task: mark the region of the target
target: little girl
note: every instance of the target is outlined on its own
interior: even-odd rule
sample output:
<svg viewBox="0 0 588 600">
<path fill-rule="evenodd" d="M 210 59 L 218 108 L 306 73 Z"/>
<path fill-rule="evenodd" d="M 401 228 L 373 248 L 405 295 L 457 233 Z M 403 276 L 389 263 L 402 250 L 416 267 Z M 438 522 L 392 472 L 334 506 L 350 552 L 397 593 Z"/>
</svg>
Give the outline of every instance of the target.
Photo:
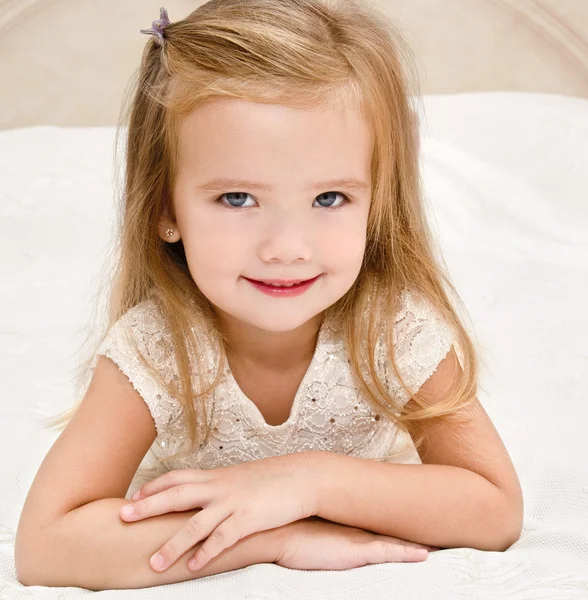
<svg viewBox="0 0 588 600">
<path fill-rule="evenodd" d="M 410 84 L 401 60 L 406 47 L 384 15 L 357 2 L 314 0 L 212 0 L 173 24 L 164 9 L 149 31 L 128 123 L 124 198 L 116 276 L 110 300 L 111 318 L 90 363 L 91 383 L 81 403 L 60 421 L 69 423 L 39 469 L 20 518 L 16 557 L 19 578 L 29 585 L 78 585 L 93 589 L 149 586 L 195 578 L 265 561 L 302 569 L 343 569 L 376 562 L 425 560 L 428 550 L 461 546 L 504 551 L 520 537 L 523 506 L 519 481 L 504 445 L 476 396 L 478 367 L 475 348 L 453 305 L 460 299 L 439 264 L 426 222 L 419 176 L 418 119 L 411 105 Z M 156 462 L 150 477 L 137 478 L 142 459 Z M 134 516 L 122 508 L 133 499 Z"/>
</svg>

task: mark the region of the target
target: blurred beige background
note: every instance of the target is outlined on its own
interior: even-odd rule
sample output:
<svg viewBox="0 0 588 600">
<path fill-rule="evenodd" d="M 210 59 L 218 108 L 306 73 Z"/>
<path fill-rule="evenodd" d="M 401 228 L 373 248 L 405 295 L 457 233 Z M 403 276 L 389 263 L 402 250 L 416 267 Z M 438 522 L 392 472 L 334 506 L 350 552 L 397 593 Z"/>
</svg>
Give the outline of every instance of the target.
<svg viewBox="0 0 588 600">
<path fill-rule="evenodd" d="M 162 4 L 166 7 L 171 21 L 179 20 L 204 2 L 196 0 L 0 0 L 0 129 L 39 125 L 80 126 L 116 125 L 123 94 L 137 66 L 147 37 L 139 33 L 139 29 L 150 27 Z M 588 97 L 588 0 L 369 0 L 369 4 L 380 5 L 403 30 L 416 55 L 420 89 L 422 94 L 440 94 L 496 90 L 543 92 Z"/>
</svg>

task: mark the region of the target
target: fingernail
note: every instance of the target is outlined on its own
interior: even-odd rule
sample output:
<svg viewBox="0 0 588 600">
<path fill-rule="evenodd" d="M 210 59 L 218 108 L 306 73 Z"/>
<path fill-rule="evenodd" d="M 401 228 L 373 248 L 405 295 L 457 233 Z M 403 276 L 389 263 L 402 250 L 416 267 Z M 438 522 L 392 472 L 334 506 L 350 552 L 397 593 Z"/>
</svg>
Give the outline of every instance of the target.
<svg viewBox="0 0 588 600">
<path fill-rule="evenodd" d="M 122 512 L 123 516 L 129 517 L 133 515 L 135 511 L 134 505 L 130 504 L 126 505 L 122 508 Z"/>
<path fill-rule="evenodd" d="M 131 499 L 135 501 L 139 499 L 141 495 L 141 493 L 140 491 L 136 491 L 131 497 Z"/>
<path fill-rule="evenodd" d="M 192 558 L 188 563 L 188 567 L 193 570 L 196 569 L 197 564 L 197 560 L 194 558 Z"/>
<path fill-rule="evenodd" d="M 164 559 L 161 555 L 157 554 L 151 558 L 151 563 L 154 569 L 160 569 L 163 567 L 164 563 Z"/>
</svg>

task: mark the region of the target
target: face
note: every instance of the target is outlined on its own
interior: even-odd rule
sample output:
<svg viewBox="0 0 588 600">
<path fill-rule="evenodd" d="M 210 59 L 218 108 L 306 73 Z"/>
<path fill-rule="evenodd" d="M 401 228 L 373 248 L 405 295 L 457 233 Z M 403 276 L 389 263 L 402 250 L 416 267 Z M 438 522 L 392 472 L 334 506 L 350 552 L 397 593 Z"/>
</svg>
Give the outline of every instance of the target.
<svg viewBox="0 0 588 600">
<path fill-rule="evenodd" d="M 165 229 L 171 226 L 181 235 L 190 271 L 196 285 L 225 318 L 232 318 L 266 331 L 290 331 L 304 324 L 340 299 L 350 288 L 358 276 L 364 255 L 371 190 L 370 172 L 373 143 L 369 127 L 356 112 L 345 114 L 334 109 L 310 111 L 224 98 L 200 107 L 183 120 L 180 132 L 179 168 L 173 195 L 177 223 L 162 219 L 160 235 L 166 242 Z M 285 297 L 267 295 L 250 281 L 285 280 L 302 281 L 319 277 L 302 295 Z M 354 187 L 348 183 L 320 183 L 352 178 L 366 187 Z M 213 179 L 230 179 L 241 182 L 210 184 Z"/>
</svg>

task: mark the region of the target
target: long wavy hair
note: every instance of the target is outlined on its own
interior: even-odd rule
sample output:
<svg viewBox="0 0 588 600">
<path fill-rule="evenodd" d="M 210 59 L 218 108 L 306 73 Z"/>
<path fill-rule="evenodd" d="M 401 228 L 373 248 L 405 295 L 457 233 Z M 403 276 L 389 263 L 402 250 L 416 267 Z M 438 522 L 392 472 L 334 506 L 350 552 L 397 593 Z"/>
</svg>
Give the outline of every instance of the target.
<svg viewBox="0 0 588 600">
<path fill-rule="evenodd" d="M 91 378 L 94 353 L 114 323 L 130 309 L 146 299 L 155 299 L 169 328 L 180 385 L 166 383 L 147 357 L 140 358 L 185 410 L 191 453 L 208 435 L 205 395 L 218 383 L 221 369 L 212 383 L 197 373 L 193 387 L 190 356 L 200 347 L 192 325 L 196 316 L 210 324 L 220 340 L 224 339 L 210 304 L 190 275 L 182 242 L 166 243 L 158 236 L 158 223 L 165 212 L 176 220 L 171 196 L 178 163 L 178 133 L 181 119 L 203 103 L 226 97 L 298 108 L 342 107 L 357 110 L 373 128 L 375 142 L 371 167 L 372 192 L 363 265 L 355 282 L 343 297 L 327 309 L 343 328 L 349 360 L 360 386 L 378 412 L 395 421 L 400 431 L 411 435 L 418 451 L 423 441 L 418 425 L 428 420 L 450 419 L 476 398 L 479 354 L 455 307 L 459 303 L 463 316 L 468 314 L 446 272 L 440 250 L 435 247 L 426 218 L 419 167 L 419 125 L 414 58 L 399 29 L 378 9 L 361 0 L 211 0 L 165 30 L 165 43 L 160 47 L 153 38 L 146 43 L 137 77 L 131 81 L 117 130 L 116 141 L 127 123 L 124 184 L 109 284 L 107 326 L 78 372 L 77 385 L 82 397 Z M 422 393 L 409 390 L 397 369 L 392 328 L 403 288 L 415 289 L 456 330 L 463 357 L 463 368 L 456 375 L 451 394 L 443 402 L 429 403 Z M 376 341 L 385 329 L 389 361 L 400 382 L 415 402 L 412 407 L 402 406 L 380 379 L 375 356 Z M 51 422 L 50 427 L 66 427 L 82 400 Z M 226 358 L 224 345 L 220 345 L 220 365 Z"/>
</svg>

